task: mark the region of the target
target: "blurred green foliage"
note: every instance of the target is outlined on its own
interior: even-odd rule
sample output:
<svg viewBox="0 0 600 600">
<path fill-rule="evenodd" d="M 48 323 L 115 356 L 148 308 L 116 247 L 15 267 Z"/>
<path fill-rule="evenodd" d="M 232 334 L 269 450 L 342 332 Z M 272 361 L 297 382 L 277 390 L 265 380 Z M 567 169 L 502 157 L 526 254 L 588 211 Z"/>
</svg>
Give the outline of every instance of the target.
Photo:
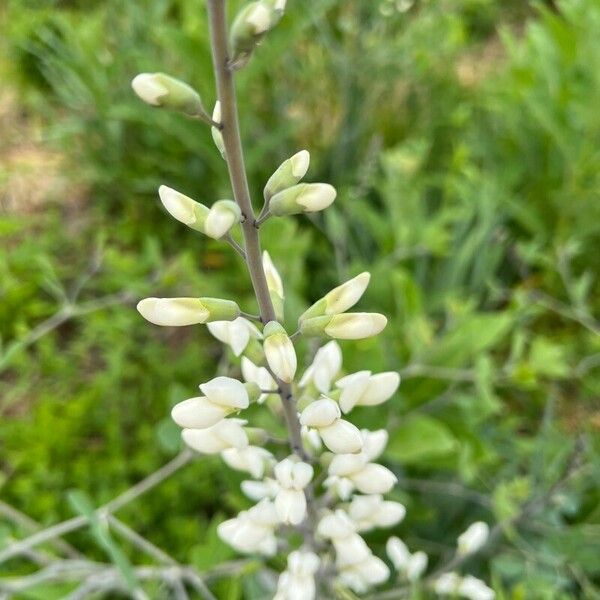
<svg viewBox="0 0 600 600">
<path fill-rule="evenodd" d="M 386 461 L 401 477 L 396 497 L 408 505 L 408 517 L 396 532 L 411 546 L 427 550 L 433 562 L 448 559 L 457 535 L 476 518 L 504 524 L 505 541 L 469 565 L 472 572 L 494 582 L 499 598 L 600 598 L 598 456 L 600 373 L 599 305 L 600 135 L 600 0 L 564 0 L 554 3 L 489 0 L 289 2 L 288 14 L 237 79 L 248 168 L 255 197 L 279 162 L 303 146 L 312 152 L 311 178 L 332 182 L 340 191 L 334 208 L 308 222 L 302 219 L 267 223 L 262 238 L 286 280 L 288 321 L 339 281 L 366 268 L 374 274 L 364 306 L 386 312 L 391 322 L 382 339 L 345 344 L 345 369 L 400 370 L 404 380 L 397 398 L 376 412 L 356 409 L 358 423 L 392 430 Z M 202 330 L 168 331 L 148 327 L 130 306 L 120 304 L 72 319 L 28 346 L 24 342 L 38 324 L 52 316 L 99 252 L 103 262 L 80 292 L 81 303 L 128 290 L 134 295 L 187 293 L 238 298 L 252 311 L 251 289 L 237 258 L 227 248 L 198 236 L 166 218 L 156 199 L 156 187 L 163 182 L 207 202 L 230 194 L 225 168 L 206 128 L 137 103 L 128 84 L 139 71 L 161 70 L 190 81 L 211 107 L 214 98 L 204 5 L 198 0 L 76 2 L 9 0 L 0 11 L 5 31 L 3 72 L 19 95 L 19 111 L 42 122 L 45 142 L 62 151 L 77 207 L 58 196 L 33 213 L 8 212 L 0 219 L 0 236 L 8 254 L 0 266 L 0 332 L 4 357 L 0 363 L 0 491 L 2 498 L 46 524 L 74 514 L 66 500 L 68 489 L 83 490 L 95 505 L 107 501 L 178 451 L 177 433 L 167 418 L 170 405 L 188 395 L 222 363 L 220 346 Z M 244 504 L 235 484 L 241 477 L 222 468 L 218 460 L 201 459 L 122 514 L 133 527 L 180 559 L 207 568 L 230 553 L 215 537 L 215 523 Z M 229 582 L 220 591 L 224 598 L 260 597 L 250 583 Z M 525 505 L 543 498 L 539 511 L 516 522 Z M 101 556 L 87 532 L 75 541 Z M 376 532 L 370 539 L 376 546 L 385 539 Z"/>
</svg>

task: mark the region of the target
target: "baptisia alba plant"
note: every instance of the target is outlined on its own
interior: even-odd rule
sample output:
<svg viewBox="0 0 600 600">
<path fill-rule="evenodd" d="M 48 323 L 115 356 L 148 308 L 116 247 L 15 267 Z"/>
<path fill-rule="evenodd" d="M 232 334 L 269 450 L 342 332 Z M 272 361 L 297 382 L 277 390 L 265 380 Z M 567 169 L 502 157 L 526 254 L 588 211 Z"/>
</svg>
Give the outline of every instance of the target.
<svg viewBox="0 0 600 600">
<path fill-rule="evenodd" d="M 360 429 L 350 420 L 356 406 L 372 410 L 395 395 L 401 381 L 397 372 L 343 372 L 341 347 L 336 340 L 359 340 L 380 334 L 388 322 L 383 314 L 352 311 L 368 289 L 370 275 L 366 271 L 339 285 L 297 316 L 294 329 L 285 329 L 291 321 L 285 311 L 285 285 L 273 260 L 260 243 L 260 229 L 267 221 L 326 210 L 338 197 L 335 188 L 327 183 L 305 181 L 310 167 L 310 152 L 302 148 L 276 168 L 264 187 L 264 203 L 259 213 L 255 213 L 245 172 L 234 84 L 235 71 L 246 66 L 257 46 L 284 15 L 285 0 L 260 0 L 246 4 L 228 25 L 225 0 L 207 0 L 217 97 L 210 117 L 198 93 L 189 85 L 163 73 L 142 73 L 133 79 L 132 88 L 140 98 L 153 107 L 171 109 L 209 124 L 217 150 L 224 157 L 231 181 L 232 197 L 201 202 L 164 184 L 157 191 L 166 213 L 192 230 L 230 245 L 246 264 L 259 309 L 259 315 L 248 314 L 232 299 L 199 297 L 141 299 L 136 308 L 153 325 L 171 327 L 206 325 L 213 336 L 231 349 L 239 364 L 231 373 L 241 373 L 241 377 L 220 376 L 199 385 L 200 394 L 178 403 L 172 410 L 172 419 L 181 427 L 184 444 L 200 454 L 218 454 L 230 468 L 250 475 L 240 487 L 252 506 L 218 525 L 219 538 L 240 553 L 262 556 L 265 561 L 285 554 L 268 566 L 288 565 L 271 587 L 269 596 L 280 600 L 351 597 L 388 582 L 397 587 L 422 583 L 422 588 L 438 594 L 461 595 L 474 600 L 488 600 L 494 593 L 481 581 L 439 569 L 427 577 L 428 556 L 421 551 L 411 552 L 398 537 L 389 537 L 386 558 L 375 554 L 362 536 L 368 531 L 394 527 L 405 518 L 405 506 L 385 497 L 398 482 L 395 473 L 380 462 L 388 440 L 388 431 Z M 249 423 L 246 410 L 253 404 L 284 419 L 289 439 L 284 440 Z M 488 527 L 478 522 L 459 538 L 457 556 L 465 556 L 486 544 Z M 302 336 L 323 340 L 313 357 L 300 355 L 296 343 Z"/>
</svg>

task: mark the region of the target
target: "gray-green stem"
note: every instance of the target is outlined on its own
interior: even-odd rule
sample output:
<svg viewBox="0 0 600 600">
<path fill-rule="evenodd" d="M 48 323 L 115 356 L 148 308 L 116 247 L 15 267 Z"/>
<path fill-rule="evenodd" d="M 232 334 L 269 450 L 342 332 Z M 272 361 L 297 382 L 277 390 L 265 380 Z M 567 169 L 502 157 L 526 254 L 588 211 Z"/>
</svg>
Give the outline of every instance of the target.
<svg viewBox="0 0 600 600">
<path fill-rule="evenodd" d="M 258 228 L 251 200 L 245 167 L 241 140 L 233 71 L 229 68 L 227 21 L 225 0 L 207 0 L 210 30 L 212 56 L 218 96 L 221 106 L 221 127 L 226 159 L 234 197 L 244 217 L 242 224 L 246 261 L 259 308 L 262 322 L 276 321 L 277 317 L 271 299 L 263 266 Z M 302 442 L 301 427 L 291 386 L 283 381 L 276 379 L 284 413 L 292 452 L 302 460 L 308 461 L 309 457 Z M 312 485 L 305 489 L 309 510 L 310 530 L 307 534 L 307 541 L 313 546 L 314 506 Z"/>
</svg>

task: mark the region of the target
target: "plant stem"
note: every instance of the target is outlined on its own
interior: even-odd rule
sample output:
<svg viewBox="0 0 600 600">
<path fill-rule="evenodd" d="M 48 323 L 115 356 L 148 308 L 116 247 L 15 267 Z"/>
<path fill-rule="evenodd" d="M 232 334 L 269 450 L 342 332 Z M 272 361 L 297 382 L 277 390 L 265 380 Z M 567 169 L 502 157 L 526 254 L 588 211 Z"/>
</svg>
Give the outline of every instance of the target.
<svg viewBox="0 0 600 600">
<path fill-rule="evenodd" d="M 233 71 L 229 68 L 227 21 L 225 0 L 207 0 L 213 65 L 221 111 L 222 134 L 227 164 L 235 201 L 240 207 L 244 219 L 241 225 L 243 233 L 246 262 L 259 307 L 262 323 L 277 321 L 275 310 L 271 299 L 263 266 L 258 228 L 251 200 L 245 167 L 241 140 Z M 275 378 L 278 387 L 287 426 L 290 448 L 300 459 L 307 462 L 310 458 L 303 445 L 301 434 L 301 427 L 291 385 Z M 316 519 L 313 487 L 311 483 L 305 488 L 308 510 L 308 516 L 304 533 L 305 541 L 310 547 L 315 547 L 314 532 Z"/>
<path fill-rule="evenodd" d="M 270 297 L 262 262 L 260 242 L 245 169 L 241 139 L 233 74 L 229 67 L 225 0 L 208 0 L 208 6 L 213 64 L 221 110 L 222 133 L 227 163 L 234 196 L 245 218 L 242 224 L 246 257 L 246 261 L 263 323 L 277 320 L 274 308 Z M 288 428 L 291 448 L 304 461 L 308 457 L 302 443 L 300 423 L 290 385 L 278 380 L 278 385 Z"/>
</svg>

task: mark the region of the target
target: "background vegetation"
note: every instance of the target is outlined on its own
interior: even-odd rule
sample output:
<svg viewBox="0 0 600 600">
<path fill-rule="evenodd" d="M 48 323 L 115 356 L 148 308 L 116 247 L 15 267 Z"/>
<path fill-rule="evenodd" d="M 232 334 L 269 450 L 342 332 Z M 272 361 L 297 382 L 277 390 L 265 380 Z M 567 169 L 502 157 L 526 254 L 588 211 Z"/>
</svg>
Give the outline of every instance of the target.
<svg viewBox="0 0 600 600">
<path fill-rule="evenodd" d="M 600 207 L 600 0 L 563 0 L 555 3 L 520 0 L 325 0 L 306 2 L 290 0 L 286 17 L 238 78 L 248 168 L 255 196 L 278 163 L 302 147 L 312 151 L 311 178 L 332 182 L 340 191 L 336 207 L 310 222 L 300 219 L 265 226 L 265 244 L 286 277 L 290 324 L 299 310 L 341 280 L 366 268 L 373 273 L 368 304 L 390 316 L 390 325 L 382 338 L 345 345 L 346 369 L 399 370 L 404 378 L 398 396 L 376 413 L 358 414 L 364 426 L 388 426 L 393 433 L 385 459 L 401 479 L 395 497 L 408 505 L 408 517 L 395 531 L 412 548 L 425 548 L 433 564 L 447 560 L 458 534 L 476 518 L 499 525 L 496 543 L 469 563 L 470 571 L 492 582 L 500 598 L 600 598 L 600 472 L 598 460 L 600 421 L 599 223 Z M 139 71 L 162 70 L 193 82 L 211 107 L 214 98 L 204 6 L 201 0 L 78 1 L 6 0 L 0 9 L 2 40 L 0 107 L 0 237 L 4 251 L 0 269 L 0 498 L 45 525 L 74 515 L 66 492 L 81 489 L 100 506 L 178 453 L 177 431 L 166 418 L 171 404 L 187 396 L 224 361 L 219 344 L 198 327 L 176 332 L 148 327 L 132 308 L 132 300 L 149 293 L 238 297 L 252 310 L 249 284 L 235 255 L 227 247 L 202 238 L 164 217 L 157 201 L 156 188 L 163 182 L 207 202 L 230 195 L 225 168 L 206 127 L 140 105 L 129 89 L 130 78 Z M 241 480 L 214 460 L 201 458 L 124 511 L 121 518 L 179 560 L 205 569 L 231 554 L 214 536 L 217 522 L 246 504 L 232 483 Z M 221 598 L 262 598 L 258 580 L 248 575 L 225 579 L 214 588 Z M 0 522 L 0 547 L 27 532 L 8 517 Z M 68 538 L 78 547 L 102 558 L 93 536 L 85 530 Z M 46 585 L 21 598 L 61 598 L 66 591 Z M 4 564 L 3 575 L 27 572 L 26 562 Z"/>
</svg>

